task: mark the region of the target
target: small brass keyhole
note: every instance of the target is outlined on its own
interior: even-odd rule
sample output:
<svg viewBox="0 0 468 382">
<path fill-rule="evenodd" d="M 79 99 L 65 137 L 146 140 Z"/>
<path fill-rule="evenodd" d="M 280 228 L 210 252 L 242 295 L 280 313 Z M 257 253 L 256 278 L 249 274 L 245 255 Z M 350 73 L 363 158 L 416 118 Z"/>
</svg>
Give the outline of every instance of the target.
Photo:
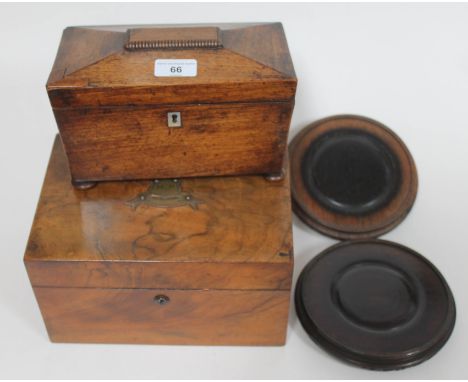
<svg viewBox="0 0 468 382">
<path fill-rule="evenodd" d="M 182 123 L 181 114 L 180 112 L 169 112 L 167 115 L 167 121 L 168 127 L 173 128 L 177 128 L 182 127 Z"/>
</svg>

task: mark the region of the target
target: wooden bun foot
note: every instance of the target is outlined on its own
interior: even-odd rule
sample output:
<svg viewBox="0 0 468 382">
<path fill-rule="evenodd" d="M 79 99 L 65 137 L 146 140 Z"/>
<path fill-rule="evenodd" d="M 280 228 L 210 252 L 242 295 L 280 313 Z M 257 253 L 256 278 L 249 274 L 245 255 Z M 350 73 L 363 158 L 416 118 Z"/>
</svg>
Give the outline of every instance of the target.
<svg viewBox="0 0 468 382">
<path fill-rule="evenodd" d="M 82 190 L 87 190 L 92 188 L 96 186 L 97 182 L 78 182 L 72 181 L 72 185 L 73 185 L 75 189 Z"/>
<path fill-rule="evenodd" d="M 284 179 L 284 171 L 279 172 L 281 173 L 273 173 L 265 175 L 265 179 L 269 181 L 280 181 Z"/>
</svg>

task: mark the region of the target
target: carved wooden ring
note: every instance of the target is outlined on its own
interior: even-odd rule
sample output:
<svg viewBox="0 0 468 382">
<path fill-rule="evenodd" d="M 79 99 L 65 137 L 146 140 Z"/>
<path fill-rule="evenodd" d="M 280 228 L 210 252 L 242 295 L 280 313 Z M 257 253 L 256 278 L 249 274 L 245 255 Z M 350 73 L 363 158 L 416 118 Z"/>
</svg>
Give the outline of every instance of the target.
<svg viewBox="0 0 468 382">
<path fill-rule="evenodd" d="M 296 312 L 302 325 L 312 339 L 326 350 L 341 359 L 365 368 L 381 370 L 390 370 L 413 366 L 426 360 L 435 354 L 448 340 L 455 324 L 456 314 L 455 301 L 447 283 L 435 266 L 422 256 L 410 249 L 392 242 L 380 240 L 355 240 L 334 245 L 313 258 L 302 271 L 297 283 L 295 293 Z"/>
<path fill-rule="evenodd" d="M 341 239 L 350 239 L 376 237 L 392 229 L 402 221 L 410 210 L 416 198 L 418 183 L 416 167 L 410 153 L 403 142 L 393 131 L 376 121 L 363 117 L 348 115 L 342 115 L 323 119 L 304 128 L 293 140 L 289 146 L 291 161 L 291 188 L 294 212 L 309 226 L 326 235 Z"/>
</svg>

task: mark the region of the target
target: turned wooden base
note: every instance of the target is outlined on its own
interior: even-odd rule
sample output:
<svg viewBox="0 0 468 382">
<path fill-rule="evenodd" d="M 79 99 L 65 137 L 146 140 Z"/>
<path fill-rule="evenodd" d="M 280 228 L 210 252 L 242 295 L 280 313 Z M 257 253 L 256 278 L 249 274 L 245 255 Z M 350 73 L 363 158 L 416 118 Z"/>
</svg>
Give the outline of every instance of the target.
<svg viewBox="0 0 468 382">
<path fill-rule="evenodd" d="M 412 156 L 403 142 L 392 130 L 378 122 L 364 117 L 349 115 L 340 115 L 323 119 L 311 124 L 302 130 L 289 144 L 289 150 L 291 157 L 291 188 L 293 209 L 297 216 L 312 228 L 331 237 L 348 240 L 376 237 L 391 230 L 401 222 L 409 212 L 415 200 L 418 187 L 417 171 Z M 357 181 L 352 174 L 365 174 Z M 352 154 L 343 155 L 353 144 Z M 339 162 L 343 157 L 347 157 L 347 163 Z M 326 153 L 327 157 L 317 157 Z M 368 190 L 378 190 L 371 194 Z M 369 168 L 369 162 L 374 164 Z M 386 177 L 379 177 L 385 173 Z"/>
</svg>

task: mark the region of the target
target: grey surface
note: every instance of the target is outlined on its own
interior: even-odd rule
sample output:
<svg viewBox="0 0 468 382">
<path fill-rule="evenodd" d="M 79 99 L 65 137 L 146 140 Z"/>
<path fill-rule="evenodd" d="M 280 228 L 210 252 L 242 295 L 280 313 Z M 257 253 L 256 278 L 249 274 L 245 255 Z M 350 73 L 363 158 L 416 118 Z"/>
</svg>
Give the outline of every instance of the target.
<svg viewBox="0 0 468 382">
<path fill-rule="evenodd" d="M 206 4 L 86 5 L 0 5 L 1 58 L 0 63 L 0 96 L 1 112 L 0 167 L 2 175 L 0 201 L 2 206 L 0 252 L 0 377 L 47 378 L 199 378 L 446 378 L 467 378 L 466 358 L 467 328 L 467 262 L 468 170 L 468 6 L 463 4 L 448 5 L 348 4 L 322 5 L 242 4 L 226 5 Z M 382 237 L 407 245 L 429 258 L 445 276 L 454 293 L 458 310 L 456 327 L 450 341 L 434 358 L 419 366 L 398 372 L 371 372 L 346 365 L 330 357 L 309 340 L 292 311 L 290 319 L 286 346 L 276 348 L 252 347 L 131 346 L 50 344 L 23 265 L 22 259 L 54 136 L 57 130 L 44 86 L 53 62 L 63 27 L 70 25 L 193 22 L 230 22 L 235 21 L 283 21 L 299 81 L 291 136 L 307 124 L 319 118 L 339 113 L 361 114 L 378 120 L 392 128 L 406 143 L 415 159 L 419 173 L 420 187 L 415 206 L 406 220 L 397 228 Z M 294 230 L 296 261 L 294 278 L 311 258 L 334 242 L 304 226 L 295 219 Z"/>
</svg>

